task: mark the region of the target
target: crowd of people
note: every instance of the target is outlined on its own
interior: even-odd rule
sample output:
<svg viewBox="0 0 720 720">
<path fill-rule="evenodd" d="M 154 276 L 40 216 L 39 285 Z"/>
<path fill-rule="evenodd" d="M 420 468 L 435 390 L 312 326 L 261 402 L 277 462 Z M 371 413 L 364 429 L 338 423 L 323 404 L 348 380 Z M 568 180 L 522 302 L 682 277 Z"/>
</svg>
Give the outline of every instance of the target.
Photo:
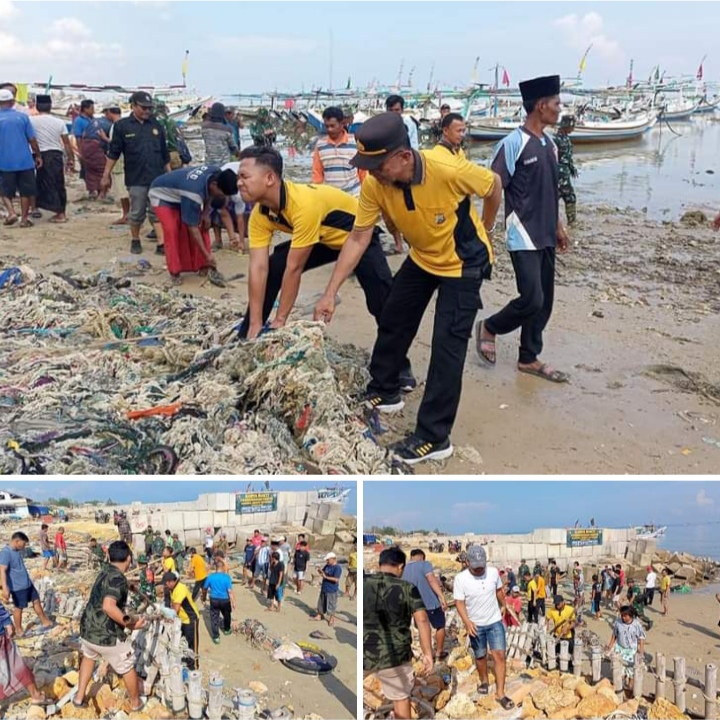
<svg viewBox="0 0 720 720">
<path fill-rule="evenodd" d="M 130 96 L 131 115 L 121 118 L 117 107 L 106 107 L 97 119 L 93 101 L 83 101 L 68 138 L 65 123 L 52 116 L 49 96 L 37 97 L 38 118 L 31 118 L 14 108 L 13 85 L 0 89 L 0 179 L 10 226 L 17 221 L 12 198 L 19 191 L 23 226 L 32 207 L 46 207 L 48 198 L 35 190 L 55 183 L 54 221 L 65 222 L 64 171 L 78 156 L 90 198 L 104 199 L 113 184 L 127 201 L 121 221 L 129 223 L 132 253 L 142 253 L 141 226 L 149 219 L 172 281 L 180 284 L 183 272 L 201 272 L 217 285 L 225 283 L 212 250 L 222 246 L 222 230 L 227 230 L 231 245 L 244 250 L 247 229 L 249 251 L 248 306 L 238 336 L 250 339 L 286 325 L 298 296 L 303 272 L 329 264 L 334 266 L 329 284 L 314 309 L 315 320 L 332 321 L 338 289 L 354 273 L 377 327 L 365 404 L 379 412 L 396 412 L 404 407 L 403 395 L 418 386 L 407 356 L 432 297 L 437 290 L 431 357 L 415 429 L 391 448 L 407 464 L 447 458 L 454 452 L 450 437 L 460 401 L 467 346 L 475 329 L 477 354 L 487 367 L 495 365 L 498 338 L 521 328 L 517 370 L 552 382 L 566 382 L 569 376 L 539 359 L 553 306 L 556 251 L 566 252 L 570 243 L 558 209 L 561 194 L 568 204 L 568 219 L 573 221 L 571 121 L 562 121 L 555 141 L 547 131 L 561 121 L 560 78 L 548 75 L 520 83 L 526 121 L 498 144 L 489 168 L 468 161 L 463 146 L 467 127 L 463 116 L 443 106 L 433 148 L 420 150 L 417 124 L 405 112 L 404 98 L 395 94 L 386 99 L 386 112 L 372 117 L 350 134 L 351 119 L 341 107 L 327 107 L 322 114 L 326 133 L 318 138 L 313 153 L 311 184 L 285 179 L 282 156 L 274 147 L 266 112 L 253 125 L 254 144 L 240 151 L 240 122 L 232 109 L 213 103 L 201 125 L 206 161 L 193 165 L 179 129 L 146 91 Z M 490 278 L 495 260 L 493 233 L 504 193 L 506 238 L 519 293 L 506 307 L 476 323 L 483 282 Z M 410 252 L 394 277 L 380 242 L 383 227 L 394 237 L 396 252 Z M 290 234 L 290 240 L 272 245 L 277 232 Z M 476 210 L 473 197 L 482 199 L 482 211 Z M 209 228 L 215 226 L 215 245 L 211 244 Z"/>
<path fill-rule="evenodd" d="M 586 600 L 585 570 L 577 560 L 564 572 L 552 558 L 546 567 L 536 561 L 532 568 L 523 558 L 517 570 L 509 565 L 499 569 L 488 564 L 486 550 L 480 545 L 472 544 L 456 558 L 462 569 L 452 580 L 452 596 L 459 619 L 467 633 L 478 676 L 477 694 L 486 695 L 490 692 L 487 657 L 492 657 L 497 702 L 507 711 L 515 706 L 505 694 L 507 628 L 520 626 L 524 622 L 544 624 L 546 632 L 556 639 L 558 656 L 562 641 L 567 641 L 571 658 L 576 631 L 587 624 L 583 617 Z M 392 546 L 381 551 L 378 571 L 364 577 L 364 672 L 378 675 L 385 697 L 393 702 L 395 718 L 411 718 L 410 698 L 415 678 L 412 665 L 412 623 L 418 631 L 424 672 L 428 673 L 448 656 L 446 644 L 446 615 L 449 603 L 442 577 L 438 576 L 421 548 L 411 550 L 409 559 L 400 547 Z M 605 650 L 607 656 L 618 655 L 624 667 L 625 687 L 631 691 L 636 654 L 643 654 L 646 635 L 652 624 L 644 615 L 644 608 L 653 604 L 656 591 L 660 591 L 663 614 L 667 614 L 670 590 L 669 569 L 663 568 L 661 582 L 653 566 L 649 567 L 642 587 L 627 577 L 621 564 L 605 566 L 590 578 L 591 615 L 599 619 L 603 608 L 612 611 L 605 616 L 612 628 Z M 572 583 L 572 600 L 563 597 L 561 585 Z"/>
</svg>

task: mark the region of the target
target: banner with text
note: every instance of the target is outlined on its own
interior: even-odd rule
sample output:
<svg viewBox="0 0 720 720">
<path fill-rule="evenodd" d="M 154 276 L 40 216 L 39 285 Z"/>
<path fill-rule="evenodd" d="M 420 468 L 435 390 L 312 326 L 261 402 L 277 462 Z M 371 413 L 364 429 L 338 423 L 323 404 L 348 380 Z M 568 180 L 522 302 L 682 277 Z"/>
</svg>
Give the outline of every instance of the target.
<svg viewBox="0 0 720 720">
<path fill-rule="evenodd" d="M 236 503 L 235 514 L 242 514 L 272 512 L 277 510 L 277 498 L 278 496 L 276 492 L 258 492 L 254 493 L 236 493 Z"/>
<path fill-rule="evenodd" d="M 570 548 L 577 547 L 600 546 L 603 542 L 603 538 L 602 529 L 594 528 L 577 528 L 575 529 L 567 530 L 567 541 L 566 546 Z"/>
</svg>

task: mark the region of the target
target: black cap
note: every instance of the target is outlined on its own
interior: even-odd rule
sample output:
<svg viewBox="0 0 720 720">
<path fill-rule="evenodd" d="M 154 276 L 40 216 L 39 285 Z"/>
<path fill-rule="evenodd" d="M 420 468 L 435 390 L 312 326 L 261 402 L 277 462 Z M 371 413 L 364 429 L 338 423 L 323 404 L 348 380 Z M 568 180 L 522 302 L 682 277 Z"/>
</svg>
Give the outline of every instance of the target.
<svg viewBox="0 0 720 720">
<path fill-rule="evenodd" d="M 52 102 L 52 97 L 49 95 L 37 95 L 35 99 L 36 103 L 51 104 Z"/>
<path fill-rule="evenodd" d="M 143 107 L 153 107 L 153 100 L 149 93 L 143 91 L 139 91 L 132 94 L 130 98 L 130 103 L 139 105 Z"/>
<path fill-rule="evenodd" d="M 358 151 L 349 163 L 356 168 L 371 170 L 377 169 L 392 152 L 400 148 L 410 148 L 407 129 L 400 114 L 392 112 L 386 112 L 368 119 L 355 134 L 355 138 Z"/>
<path fill-rule="evenodd" d="M 551 76 L 544 76 L 525 81 L 519 83 L 519 88 L 524 102 L 537 100 L 541 98 L 550 97 L 560 94 L 560 75 L 553 75 Z"/>
<path fill-rule="evenodd" d="M 559 595 L 555 595 L 553 601 L 554 606 L 560 605 L 564 602 L 564 598 L 563 597 Z"/>
<path fill-rule="evenodd" d="M 172 572 L 167 572 L 163 575 L 162 582 L 162 583 L 166 585 L 169 582 L 178 580 L 178 576 L 176 573 Z"/>
</svg>

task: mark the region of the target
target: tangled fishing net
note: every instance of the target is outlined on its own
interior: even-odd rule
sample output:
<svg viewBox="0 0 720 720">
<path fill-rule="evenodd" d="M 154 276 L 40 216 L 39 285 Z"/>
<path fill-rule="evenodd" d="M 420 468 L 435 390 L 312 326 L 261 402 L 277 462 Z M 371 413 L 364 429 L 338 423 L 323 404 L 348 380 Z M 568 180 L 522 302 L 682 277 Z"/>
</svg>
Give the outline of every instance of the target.
<svg viewBox="0 0 720 720">
<path fill-rule="evenodd" d="M 188 296 L 135 283 L 127 277 L 115 278 L 105 272 L 90 276 L 60 274 L 42 275 L 23 265 L 0 272 L 0 330 L 4 338 L 0 354 L 0 470 L 5 473 L 111 474 L 160 472 L 237 474 L 260 473 L 391 473 L 392 464 L 387 451 L 377 445 L 359 400 L 368 378 L 366 354 L 353 346 L 341 345 L 325 337 L 321 323 L 299 322 L 250 342 L 237 342 L 235 331 L 243 310 L 237 301 Z"/>
</svg>

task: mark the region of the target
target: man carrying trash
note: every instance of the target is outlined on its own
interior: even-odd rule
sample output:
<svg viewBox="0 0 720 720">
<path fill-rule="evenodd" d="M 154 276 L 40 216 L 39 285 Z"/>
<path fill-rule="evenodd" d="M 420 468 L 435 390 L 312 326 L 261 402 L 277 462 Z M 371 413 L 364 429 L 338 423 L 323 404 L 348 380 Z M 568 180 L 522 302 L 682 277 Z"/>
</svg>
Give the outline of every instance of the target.
<svg viewBox="0 0 720 720">
<path fill-rule="evenodd" d="M 501 198 L 501 179 L 491 171 L 447 153 L 447 157 L 434 151 L 416 151 L 411 148 L 401 115 L 389 112 L 370 118 L 356 133 L 358 152 L 352 163 L 370 173 L 363 184 L 355 224 L 343 247 L 327 289 L 315 309 L 315 319 L 329 322 L 335 311 L 335 297 L 340 287 L 358 265 L 372 239 L 375 225 L 383 214 L 402 233 L 411 251 L 393 281 L 392 289 L 379 320 L 378 334 L 371 361 L 366 405 L 381 412 L 396 412 L 403 408 L 400 373 L 405 358 L 435 291 L 437 295 L 430 364 L 423 398 L 414 432 L 394 446 L 395 455 L 408 464 L 449 457 L 454 451 L 449 437 L 459 408 L 467 347 L 477 313 L 481 306 L 480 291 L 483 280 L 490 278 L 493 253 L 488 233 L 493 227 Z M 473 205 L 472 195 L 484 198 L 482 222 Z"/>
<path fill-rule="evenodd" d="M 212 253 L 207 218 L 213 206 L 223 207 L 227 198 L 237 193 L 237 175 L 231 170 L 221 170 L 218 166 L 204 165 L 199 167 L 182 168 L 160 176 L 151 183 L 149 194 L 150 202 L 162 226 L 167 268 L 174 284 L 181 284 L 180 273 L 185 272 L 207 272 L 210 280 L 215 284 L 221 284 L 222 280 L 216 270 L 216 263 Z"/>
</svg>

